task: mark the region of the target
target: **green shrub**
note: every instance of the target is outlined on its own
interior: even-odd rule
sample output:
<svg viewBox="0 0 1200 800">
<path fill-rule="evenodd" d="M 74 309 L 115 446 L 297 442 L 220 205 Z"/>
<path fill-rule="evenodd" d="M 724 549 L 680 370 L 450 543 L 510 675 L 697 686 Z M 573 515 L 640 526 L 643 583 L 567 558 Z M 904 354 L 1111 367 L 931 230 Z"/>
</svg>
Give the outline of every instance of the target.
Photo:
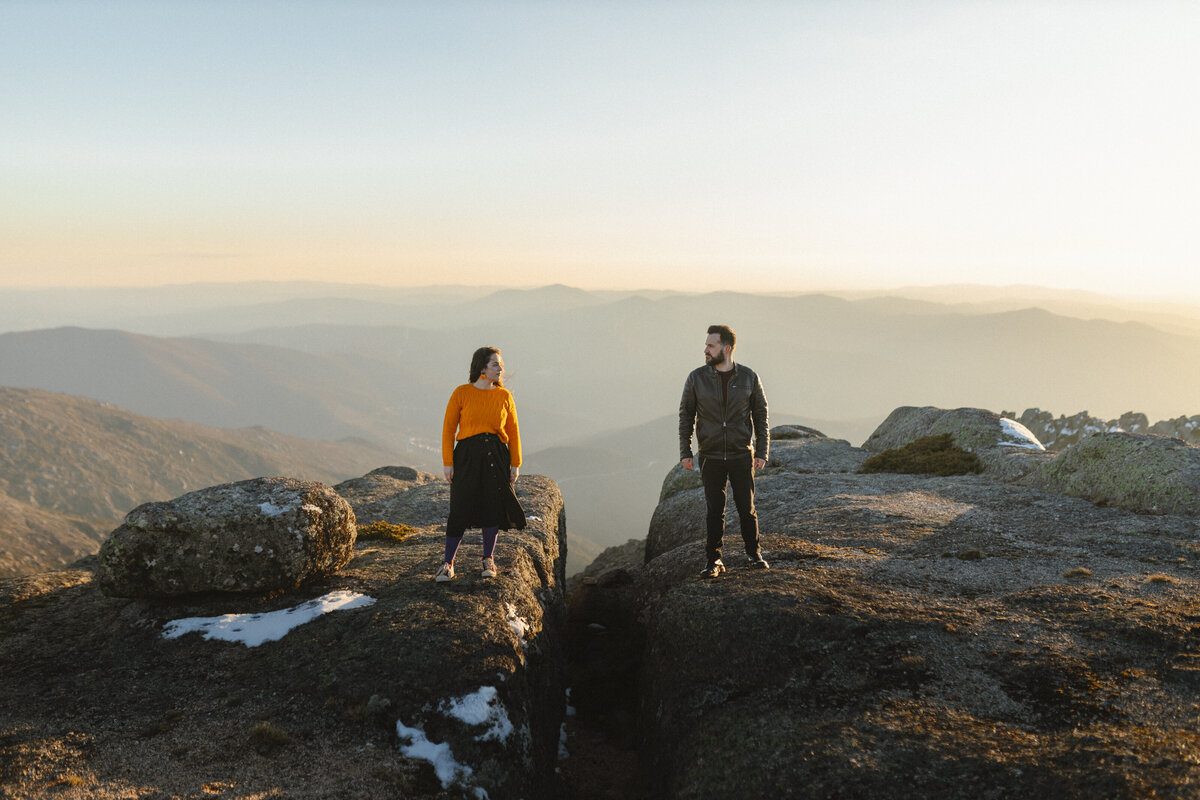
<svg viewBox="0 0 1200 800">
<path fill-rule="evenodd" d="M 981 473 L 984 467 L 976 455 L 954 445 L 952 435 L 947 433 L 918 439 L 902 447 L 881 452 L 865 460 L 860 468 L 859 473 L 896 473 L 944 476 Z"/>
<path fill-rule="evenodd" d="M 357 539 L 368 539 L 401 542 L 416 530 L 411 526 L 403 524 L 395 524 L 384 521 L 377 521 L 357 528 Z"/>
</svg>

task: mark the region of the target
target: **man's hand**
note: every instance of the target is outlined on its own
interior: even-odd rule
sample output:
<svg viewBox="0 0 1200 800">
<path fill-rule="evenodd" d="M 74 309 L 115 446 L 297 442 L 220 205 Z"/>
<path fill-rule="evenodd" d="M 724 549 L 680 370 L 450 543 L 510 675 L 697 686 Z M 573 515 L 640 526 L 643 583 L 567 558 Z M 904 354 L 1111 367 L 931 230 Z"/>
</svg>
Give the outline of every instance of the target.
<svg viewBox="0 0 1200 800">
<path fill-rule="evenodd" d="M 518 477 L 519 473 L 519 468 L 510 466 L 510 485 L 514 484 Z"/>
<path fill-rule="evenodd" d="M 685 469 L 689 471 L 693 470 L 693 458 L 683 458 L 680 462 Z"/>
<path fill-rule="evenodd" d="M 765 459 L 759 458 L 754 458 L 754 470 L 760 470 L 764 469 L 767 463 Z"/>
<path fill-rule="evenodd" d="M 453 466 L 444 466 L 444 473 L 445 479 L 449 482 L 453 480 L 454 470 Z"/>
</svg>

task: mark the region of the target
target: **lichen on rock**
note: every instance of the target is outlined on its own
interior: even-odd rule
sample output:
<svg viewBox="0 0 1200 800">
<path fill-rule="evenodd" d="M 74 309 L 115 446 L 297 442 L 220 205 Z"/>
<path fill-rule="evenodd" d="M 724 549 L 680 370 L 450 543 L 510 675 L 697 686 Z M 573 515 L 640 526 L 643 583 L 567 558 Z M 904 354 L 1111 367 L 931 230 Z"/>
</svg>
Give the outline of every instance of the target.
<svg viewBox="0 0 1200 800">
<path fill-rule="evenodd" d="M 1026 485 L 1090 500 L 1095 503 L 1145 513 L 1200 516 L 1200 448 L 1178 439 L 1153 435 L 1115 432 L 1092 435 L 1066 448 L 1054 459 L 1043 464 L 1019 482 Z"/>
<path fill-rule="evenodd" d="M 271 476 L 221 485 L 186 494 L 172 501 L 144 504 L 130 511 L 125 520 L 101 546 L 97 578 L 104 593 L 125 597 L 166 597 L 209 592 L 254 592 L 294 589 L 304 583 L 334 573 L 350 561 L 356 536 L 355 515 L 349 504 L 325 484 Z"/>
</svg>

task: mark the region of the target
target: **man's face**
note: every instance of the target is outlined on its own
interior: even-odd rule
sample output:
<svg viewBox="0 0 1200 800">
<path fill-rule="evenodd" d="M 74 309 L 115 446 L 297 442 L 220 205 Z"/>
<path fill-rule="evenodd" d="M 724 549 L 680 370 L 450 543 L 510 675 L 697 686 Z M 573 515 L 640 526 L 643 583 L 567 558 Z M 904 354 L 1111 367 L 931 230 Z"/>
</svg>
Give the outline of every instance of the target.
<svg viewBox="0 0 1200 800">
<path fill-rule="evenodd" d="M 705 362 L 707 366 L 716 367 L 725 362 L 726 356 L 724 348 L 721 342 L 719 334 L 709 334 L 706 340 L 704 351 Z"/>
</svg>

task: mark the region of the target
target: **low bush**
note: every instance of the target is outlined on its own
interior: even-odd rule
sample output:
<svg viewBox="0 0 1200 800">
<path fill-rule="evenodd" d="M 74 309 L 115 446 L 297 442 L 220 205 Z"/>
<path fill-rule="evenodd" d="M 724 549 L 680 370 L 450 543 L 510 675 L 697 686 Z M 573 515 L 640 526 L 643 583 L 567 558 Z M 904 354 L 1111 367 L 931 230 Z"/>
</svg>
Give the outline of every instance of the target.
<svg viewBox="0 0 1200 800">
<path fill-rule="evenodd" d="M 412 526 L 403 524 L 395 524 L 384 521 L 377 521 L 358 527 L 357 539 L 361 539 L 401 542 L 416 530 Z"/>
<path fill-rule="evenodd" d="M 896 473 L 944 476 L 982 473 L 983 465 L 976 455 L 954 445 L 952 435 L 947 433 L 918 439 L 902 447 L 884 451 L 866 459 L 860 468 L 859 473 Z"/>
</svg>

